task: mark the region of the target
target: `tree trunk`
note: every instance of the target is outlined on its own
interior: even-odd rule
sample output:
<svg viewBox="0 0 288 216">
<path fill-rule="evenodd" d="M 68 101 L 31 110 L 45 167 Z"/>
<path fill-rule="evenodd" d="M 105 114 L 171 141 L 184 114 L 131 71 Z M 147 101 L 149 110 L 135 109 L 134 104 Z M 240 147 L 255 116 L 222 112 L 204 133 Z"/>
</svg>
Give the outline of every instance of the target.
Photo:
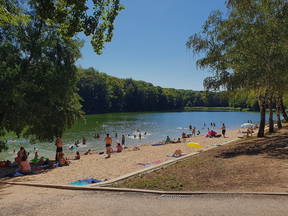
<svg viewBox="0 0 288 216">
<path fill-rule="evenodd" d="M 260 137 L 264 137 L 265 121 L 266 108 L 265 97 L 261 95 L 260 95 L 258 99 L 259 106 L 260 110 L 260 123 L 258 133 L 258 135 L 256 136 Z"/>
<path fill-rule="evenodd" d="M 282 114 L 286 122 L 288 122 L 288 116 L 287 116 L 283 102 L 283 98 L 281 96 L 280 98 L 280 106 Z"/>
<path fill-rule="evenodd" d="M 277 125 L 278 129 L 281 129 L 282 128 L 281 117 L 280 115 L 281 111 L 280 97 L 278 96 L 277 95 L 276 102 L 276 109 L 277 121 Z"/>
<path fill-rule="evenodd" d="M 273 113 L 273 96 L 271 96 L 273 95 L 269 96 L 269 133 L 273 133 L 274 132 L 274 128 Z"/>
</svg>

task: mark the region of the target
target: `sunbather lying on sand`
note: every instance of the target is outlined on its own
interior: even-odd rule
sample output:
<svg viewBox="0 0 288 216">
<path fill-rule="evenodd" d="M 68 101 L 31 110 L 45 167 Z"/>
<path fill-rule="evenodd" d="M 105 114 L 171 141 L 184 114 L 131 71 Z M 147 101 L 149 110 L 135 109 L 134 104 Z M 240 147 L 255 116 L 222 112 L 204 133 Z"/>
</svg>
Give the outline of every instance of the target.
<svg viewBox="0 0 288 216">
<path fill-rule="evenodd" d="M 181 139 L 179 137 L 177 140 L 175 139 L 170 142 L 172 143 L 181 143 Z"/>
<path fill-rule="evenodd" d="M 183 151 L 182 153 L 181 149 L 177 149 L 177 151 L 176 149 L 172 156 L 175 157 L 179 157 L 183 155 Z"/>
<path fill-rule="evenodd" d="M 136 146 L 131 150 L 136 151 L 140 150 L 140 148 Z"/>
</svg>

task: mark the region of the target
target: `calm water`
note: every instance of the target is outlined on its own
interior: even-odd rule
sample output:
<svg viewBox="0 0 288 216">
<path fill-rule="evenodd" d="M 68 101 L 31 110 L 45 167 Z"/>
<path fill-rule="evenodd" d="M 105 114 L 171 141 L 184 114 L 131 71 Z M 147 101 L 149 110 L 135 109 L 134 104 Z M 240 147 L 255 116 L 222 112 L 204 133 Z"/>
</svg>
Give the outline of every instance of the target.
<svg viewBox="0 0 288 216">
<path fill-rule="evenodd" d="M 69 148 L 77 139 L 81 140 L 84 136 L 87 140 L 87 144 L 78 148 L 79 151 L 84 151 L 90 148 L 98 150 L 104 150 L 104 143 L 103 141 L 106 133 L 109 133 L 113 139 L 113 145 L 118 139 L 120 142 L 122 133 L 126 136 L 126 145 L 151 144 L 164 140 L 168 134 L 171 138 L 179 138 L 182 132 L 188 132 L 188 128 L 189 124 L 198 129 L 203 133 L 206 133 L 208 125 L 212 122 L 216 122 L 216 128 L 220 128 L 222 121 L 226 124 L 228 130 L 239 128 L 241 124 L 250 120 L 258 124 L 259 117 L 259 113 L 247 112 L 167 112 L 163 113 L 123 113 L 109 114 L 87 115 L 85 121 L 81 120 L 76 123 L 73 128 L 69 130 L 65 133 L 63 138 L 65 143 L 64 150 L 67 153 L 73 153 Z M 39 156 L 54 156 L 55 148 L 54 143 L 44 143 L 46 142 L 30 144 L 28 139 L 18 139 L 14 137 L 8 137 L 8 141 L 9 151 L 0 153 L 0 160 L 7 159 L 11 159 L 15 157 L 14 148 L 17 152 L 21 145 L 25 147 L 30 153 L 30 157 L 34 157 L 34 148 L 38 149 Z M 100 133 L 100 139 L 95 139 L 94 136 L 96 133 Z M 139 140 L 139 133 L 143 134 Z M 204 122 L 206 123 L 206 127 L 204 127 Z M 145 131 L 147 135 L 143 135 Z M 137 135 L 135 140 L 134 135 Z M 116 132 L 118 136 L 116 138 Z"/>
</svg>

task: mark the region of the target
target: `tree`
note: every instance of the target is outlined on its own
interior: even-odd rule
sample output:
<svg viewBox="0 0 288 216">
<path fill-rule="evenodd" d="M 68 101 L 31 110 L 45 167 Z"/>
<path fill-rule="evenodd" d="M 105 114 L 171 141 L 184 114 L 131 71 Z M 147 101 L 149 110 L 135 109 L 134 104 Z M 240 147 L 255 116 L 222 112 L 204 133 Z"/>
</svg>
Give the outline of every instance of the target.
<svg viewBox="0 0 288 216">
<path fill-rule="evenodd" d="M 260 137 L 264 136 L 266 101 L 266 97 L 273 98 L 273 93 L 277 87 L 280 79 L 285 87 L 287 80 L 287 71 L 279 68 L 279 62 L 287 62 L 287 38 L 288 34 L 287 29 L 287 1 L 283 0 L 276 0 L 272 1 L 262 0 L 249 0 L 241 1 L 231 0 L 229 3 L 229 15 L 225 19 L 219 11 L 212 13 L 204 25 L 203 31 L 190 37 L 186 45 L 197 54 L 201 53 L 205 56 L 196 62 L 201 67 L 209 67 L 214 75 L 205 79 L 204 84 L 207 89 L 218 89 L 222 87 L 228 90 L 237 90 L 241 89 L 250 90 L 257 93 L 259 102 L 260 114 L 260 125 L 258 135 Z M 270 122 L 274 121 L 271 116 Z M 272 106 L 272 100 L 270 102 Z"/>
<path fill-rule="evenodd" d="M 0 0 L 0 27 L 1 27 L 8 24 L 11 25 L 15 25 L 22 24 L 28 22 L 29 18 L 27 15 L 23 14 L 21 9 L 19 6 L 18 2 L 13 0 Z"/>
<path fill-rule="evenodd" d="M 92 7 L 88 7 L 88 0 L 30 0 L 30 4 L 36 9 L 36 12 L 40 19 L 42 19 L 47 25 L 51 25 L 55 28 L 60 32 L 62 36 L 69 38 L 74 37 L 77 33 L 82 32 L 91 39 L 91 43 L 94 49 L 97 54 L 101 54 L 104 47 L 104 43 L 112 41 L 114 26 L 114 22 L 119 13 L 124 7 L 120 4 L 120 0 L 95 0 L 91 1 Z"/>
<path fill-rule="evenodd" d="M 38 138 L 51 140 L 55 136 L 61 136 L 65 129 L 72 126 L 75 120 L 81 117 L 81 106 L 79 102 L 80 98 L 77 92 L 76 84 L 78 80 L 78 75 L 75 63 L 80 56 L 79 48 L 81 44 L 76 38 L 78 33 L 82 32 L 87 36 L 91 37 L 91 42 L 96 53 L 101 54 L 105 43 L 111 41 L 113 35 L 114 21 L 118 14 L 123 8 L 120 4 L 120 0 L 92 0 L 93 11 L 91 15 L 91 8 L 88 8 L 88 0 L 29 0 L 25 1 L 15 0 L 0 0 L 0 81 L 0 129 L 1 135 L 7 131 L 12 131 L 19 135 L 24 133 L 28 135 L 34 135 Z"/>
<path fill-rule="evenodd" d="M 80 32 L 82 32 L 91 39 L 91 43 L 96 53 L 101 54 L 104 48 L 104 44 L 107 42 L 111 42 L 113 36 L 114 22 L 120 11 L 124 9 L 123 5 L 120 4 L 120 0 L 94 0 L 91 2 L 87 0 L 28 0 L 24 1 L 18 0 L 0 0 L 0 26 L 22 24 L 28 21 L 31 17 L 31 9 L 33 12 L 35 17 L 59 32 L 64 38 L 71 39 Z"/>
<path fill-rule="evenodd" d="M 63 38 L 60 34 L 51 27 L 33 17 L 28 24 L 15 26 L 7 26 L 0 29 L 0 36 L 2 39 L 0 43 L 0 67 L 1 71 L 0 84 L 0 129 L 8 131 L 14 131 L 18 136 L 23 132 L 27 135 L 35 135 L 38 139 L 45 140 L 52 140 L 54 136 L 61 136 L 65 129 L 72 126 L 75 120 L 81 116 L 79 97 L 76 91 L 76 85 L 78 78 L 75 62 L 80 56 L 79 48 L 81 44 L 79 41 L 70 39 Z"/>
</svg>

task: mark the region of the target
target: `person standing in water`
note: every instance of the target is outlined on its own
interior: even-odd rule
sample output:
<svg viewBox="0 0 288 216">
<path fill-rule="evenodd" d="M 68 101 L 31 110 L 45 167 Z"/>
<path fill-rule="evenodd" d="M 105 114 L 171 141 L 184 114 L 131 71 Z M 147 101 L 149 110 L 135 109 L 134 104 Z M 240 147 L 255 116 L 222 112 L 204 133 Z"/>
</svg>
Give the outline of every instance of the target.
<svg viewBox="0 0 288 216">
<path fill-rule="evenodd" d="M 223 123 L 221 128 L 223 137 L 225 138 L 226 128 L 225 124 Z"/>
<path fill-rule="evenodd" d="M 196 127 L 193 127 L 192 131 L 192 135 L 196 136 Z"/>
<path fill-rule="evenodd" d="M 82 139 L 82 144 L 85 145 L 86 145 L 86 138 L 84 136 Z"/>
<path fill-rule="evenodd" d="M 110 158 L 111 157 L 112 149 L 111 144 L 112 146 L 112 139 L 109 135 L 108 133 L 107 136 L 106 135 L 104 142 L 105 140 L 106 147 L 106 151 L 107 157 L 105 158 Z"/>
<path fill-rule="evenodd" d="M 121 143 L 124 148 L 125 144 L 125 137 L 126 136 L 122 135 L 121 142 Z"/>
</svg>

